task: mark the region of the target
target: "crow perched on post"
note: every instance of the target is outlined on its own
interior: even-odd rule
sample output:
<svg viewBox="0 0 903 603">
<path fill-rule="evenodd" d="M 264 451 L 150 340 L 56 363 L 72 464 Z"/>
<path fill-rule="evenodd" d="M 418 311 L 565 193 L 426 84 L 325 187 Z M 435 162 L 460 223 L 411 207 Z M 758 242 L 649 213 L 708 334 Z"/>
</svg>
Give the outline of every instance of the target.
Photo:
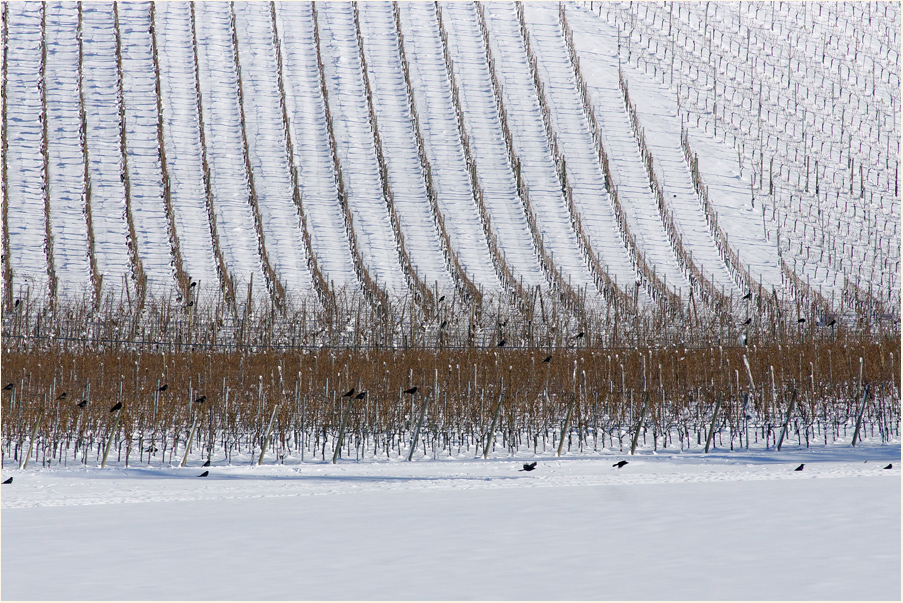
<svg viewBox="0 0 903 603">
<path fill-rule="evenodd" d="M 411 387 L 411 388 L 404 390 L 404 393 L 413 395 L 414 394 L 418 391 L 418 387 L 416 386 Z"/>
<path fill-rule="evenodd" d="M 526 472 L 532 471 L 536 468 L 537 462 L 532 462 L 534 463 L 525 463 L 524 462 L 523 467 L 524 468 L 519 471 L 528 471 Z"/>
<path fill-rule="evenodd" d="M 805 464 L 801 464 L 793 471 L 802 471 L 804 468 Z"/>
<path fill-rule="evenodd" d="M 504 347 L 506 343 L 506 341 L 505 339 L 501 339 L 498 344 L 498 347 Z"/>
<path fill-rule="evenodd" d="M 355 392 L 355 388 L 351 388 L 349 391 L 342 395 L 344 396 L 341 397 L 351 397 L 353 396 Z"/>
<path fill-rule="evenodd" d="M 612 465 L 613 467 L 617 467 L 619 469 L 628 464 L 628 461 L 624 460 L 622 460 Z"/>
<path fill-rule="evenodd" d="M 58 401 L 60 401 L 65 399 L 67 395 L 67 392 L 63 391 L 56 399 Z"/>
<path fill-rule="evenodd" d="M 744 300 L 747 300 L 751 298 L 751 292 L 749 292 L 741 298 Z"/>
<path fill-rule="evenodd" d="M 367 392 L 366 391 L 362 391 L 356 396 L 355 397 L 356 400 L 362 400 L 367 396 Z"/>
<path fill-rule="evenodd" d="M 168 384 L 164 384 L 160 388 L 159 387 L 157 391 L 162 392 L 167 390 L 168 386 Z"/>
<path fill-rule="evenodd" d="M 541 362 L 546 363 L 550 363 L 552 359 L 552 357 L 553 356 L 549 355 Z"/>
<path fill-rule="evenodd" d="M 114 412 L 120 410 L 123 406 L 122 402 L 120 401 L 115 404 L 110 410 L 110 412 Z"/>
</svg>

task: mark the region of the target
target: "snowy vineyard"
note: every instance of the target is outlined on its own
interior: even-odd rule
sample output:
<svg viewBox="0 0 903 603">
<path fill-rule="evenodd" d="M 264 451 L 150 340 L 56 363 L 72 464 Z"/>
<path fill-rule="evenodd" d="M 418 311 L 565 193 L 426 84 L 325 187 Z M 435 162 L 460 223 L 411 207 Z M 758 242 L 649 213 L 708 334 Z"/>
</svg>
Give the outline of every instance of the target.
<svg viewBox="0 0 903 603">
<path fill-rule="evenodd" d="M 410 308 L 399 329 L 440 321 L 438 306 L 444 297 L 474 324 L 474 307 L 495 307 L 496 318 L 558 305 L 564 330 L 600 331 L 620 315 L 668 316 L 689 326 L 743 320 L 754 309 L 755 325 L 795 325 L 798 318 L 897 328 L 899 297 L 899 6 L 892 3 L 791 4 L 643 3 L 49 3 L 3 3 L 2 133 L 4 334 L 41 335 L 87 338 L 92 322 L 82 314 L 141 323 L 148 332 L 161 313 L 180 326 L 206 311 L 205 332 L 247 321 L 255 303 L 291 323 L 301 311 L 322 333 L 325 314 L 349 321 L 353 306 L 379 316 Z"/>
<path fill-rule="evenodd" d="M 136 464 L 147 463 L 177 465 L 200 458 L 239 463 L 299 462 L 304 460 L 469 458 L 504 455 L 703 450 L 824 446 L 899 443 L 899 341 L 889 338 L 877 344 L 810 342 L 801 345 L 724 348 L 542 352 L 526 350 L 323 350 L 317 353 L 210 354 L 205 352 L 166 354 L 35 354 L 35 360 L 56 366 L 53 371 L 33 371 L 29 357 L 15 356 L 5 366 L 4 412 L 0 450 L 3 465 Z"/>
</svg>

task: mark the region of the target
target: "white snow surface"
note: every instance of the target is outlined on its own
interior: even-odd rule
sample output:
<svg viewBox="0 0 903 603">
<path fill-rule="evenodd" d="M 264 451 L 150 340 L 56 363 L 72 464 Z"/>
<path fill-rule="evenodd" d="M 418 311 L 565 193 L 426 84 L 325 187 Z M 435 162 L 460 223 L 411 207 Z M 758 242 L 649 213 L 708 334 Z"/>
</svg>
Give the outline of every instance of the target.
<svg viewBox="0 0 903 603">
<path fill-rule="evenodd" d="M 186 468 L 152 465 L 36 468 L 2 472 L 15 483 L 2 486 L 2 595 L 3 599 L 326 599 L 640 599 L 702 600 L 719 599 L 901 599 L 899 443 L 886 446 L 786 448 L 782 451 L 640 452 L 634 457 L 613 452 L 509 457 L 500 451 L 488 460 L 474 459 L 472 451 L 454 458 L 410 462 L 340 460 L 336 466 L 318 459 L 281 465 L 265 458 L 263 466 L 213 459 L 209 477 L 199 479 L 201 459 L 194 457 Z M 538 461 L 534 472 L 519 471 L 524 461 Z M 620 470 L 611 465 L 622 458 L 630 462 Z"/>
</svg>

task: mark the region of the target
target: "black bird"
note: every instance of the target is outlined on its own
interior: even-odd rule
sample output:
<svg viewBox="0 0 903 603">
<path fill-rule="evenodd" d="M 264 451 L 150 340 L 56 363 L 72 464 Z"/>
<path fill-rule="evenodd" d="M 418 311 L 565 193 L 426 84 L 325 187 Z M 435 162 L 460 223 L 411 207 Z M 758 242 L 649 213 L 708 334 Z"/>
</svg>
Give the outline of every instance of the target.
<svg viewBox="0 0 903 603">
<path fill-rule="evenodd" d="M 197 404 L 201 404 L 205 402 L 206 400 L 206 395 L 203 395 L 199 397 L 195 400 L 196 405 Z"/>
<path fill-rule="evenodd" d="M 84 408 L 87 406 L 88 402 L 86 399 L 81 401 L 76 405 L 80 408 Z"/>
<path fill-rule="evenodd" d="M 168 384 L 164 384 L 160 388 L 159 387 L 157 391 L 162 392 L 167 390 L 168 386 Z"/>
<path fill-rule="evenodd" d="M 438 301 L 440 303 L 444 301 L 445 299 L 445 295 L 441 295 Z"/>
<path fill-rule="evenodd" d="M 549 355 L 541 362 L 546 363 L 550 363 L 552 359 L 552 357 L 553 356 Z"/>
<path fill-rule="evenodd" d="M 63 400 L 66 398 L 67 394 L 68 393 L 64 391 L 58 396 L 56 400 L 58 401 Z"/>
<path fill-rule="evenodd" d="M 444 329 L 447 325 L 447 320 L 443 320 L 439 327 L 440 329 Z"/>
<path fill-rule="evenodd" d="M 195 287 L 197 284 L 197 282 L 196 281 L 192 281 L 189 286 L 191 289 L 191 287 Z"/>
<path fill-rule="evenodd" d="M 537 462 L 532 462 L 534 463 L 524 463 L 523 465 L 523 469 L 520 471 L 528 471 L 526 472 L 532 471 L 536 468 Z"/>
<path fill-rule="evenodd" d="M 582 331 L 581 331 L 574 337 L 578 339 L 584 337 L 585 333 Z"/>
<path fill-rule="evenodd" d="M 365 398 L 367 396 L 367 392 L 365 391 L 363 391 L 358 394 L 355 397 L 356 400 L 361 400 Z"/>
<path fill-rule="evenodd" d="M 806 321 L 806 319 L 804 318 L 799 318 L 797 322 L 799 323 L 797 324 L 805 323 Z"/>
<path fill-rule="evenodd" d="M 741 298 L 744 300 L 747 300 L 751 298 L 751 292 L 749 292 Z"/>
<path fill-rule="evenodd" d="M 505 339 L 501 339 L 498 344 L 498 347 L 504 347 L 506 343 L 506 341 Z"/>
<path fill-rule="evenodd" d="M 751 324 L 752 320 L 752 318 L 750 317 L 742 324 L 747 325 Z"/>
<path fill-rule="evenodd" d="M 14 383 L 9 383 L 2 389 L 5 391 L 9 391 L 13 389 L 14 387 Z"/>
<path fill-rule="evenodd" d="M 120 410 L 123 406 L 122 402 L 120 401 L 115 404 L 110 410 L 110 412 L 114 412 Z"/>
<path fill-rule="evenodd" d="M 193 301 L 189 301 L 188 306 L 188 307 L 192 307 L 194 305 L 194 301 L 192 300 Z"/>
<path fill-rule="evenodd" d="M 418 391 L 418 387 L 416 386 L 411 387 L 411 388 L 404 390 L 404 393 L 413 395 L 414 394 Z"/>
<path fill-rule="evenodd" d="M 209 475 L 209 471 L 204 471 L 203 473 L 198 476 L 199 477 L 207 477 Z"/>
<path fill-rule="evenodd" d="M 804 464 L 800 464 L 794 471 L 801 471 L 803 470 L 805 465 Z"/>
<path fill-rule="evenodd" d="M 624 460 L 622 460 L 612 465 L 613 467 L 617 467 L 619 469 L 628 464 L 628 461 Z"/>
<path fill-rule="evenodd" d="M 16 299 L 14 303 L 14 307 L 18 307 L 20 303 L 20 300 L 18 299 Z"/>
<path fill-rule="evenodd" d="M 341 397 L 351 397 L 353 396 L 355 392 L 355 388 L 351 388 L 349 391 L 342 395 L 344 396 Z"/>
<path fill-rule="evenodd" d="M 152 453 L 156 453 L 158 450 L 159 449 L 154 446 L 150 446 L 143 451 L 145 452 Z"/>
<path fill-rule="evenodd" d="M 886 469 L 892 469 L 893 467 L 893 465 L 892 464 L 888 464 L 888 465 L 883 468 Z"/>
<path fill-rule="evenodd" d="M 211 461 L 209 459 L 201 466 L 205 467 L 209 467 L 211 465 Z"/>
<path fill-rule="evenodd" d="M 11 484 L 13 481 L 13 477 L 11 477 L 1 483 L 5 484 Z"/>
<path fill-rule="evenodd" d="M 827 327 L 833 326 L 836 322 L 836 320 L 835 319 L 831 319 L 825 326 L 829 326 Z"/>
</svg>

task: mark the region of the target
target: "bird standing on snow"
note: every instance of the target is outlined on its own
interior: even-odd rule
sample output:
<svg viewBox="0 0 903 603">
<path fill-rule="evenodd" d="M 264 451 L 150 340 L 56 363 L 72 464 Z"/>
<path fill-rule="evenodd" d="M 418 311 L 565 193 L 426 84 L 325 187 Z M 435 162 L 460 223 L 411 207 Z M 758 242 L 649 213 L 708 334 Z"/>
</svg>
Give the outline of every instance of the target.
<svg viewBox="0 0 903 603">
<path fill-rule="evenodd" d="M 529 472 L 534 470 L 536 468 L 537 462 L 532 462 L 534 463 L 525 463 L 524 462 L 523 467 L 524 468 L 519 471 L 525 471 Z"/>
<path fill-rule="evenodd" d="M 11 477 L 1 483 L 5 484 L 11 484 L 13 481 L 13 477 Z"/>
<path fill-rule="evenodd" d="M 892 469 L 893 467 L 893 465 L 892 464 L 888 464 L 888 465 L 883 468 L 886 469 Z"/>
<path fill-rule="evenodd" d="M 802 471 L 804 468 L 805 464 L 801 464 L 793 471 Z"/>
<path fill-rule="evenodd" d="M 612 465 L 613 467 L 617 467 L 619 469 L 623 467 L 628 464 L 628 461 L 624 460 L 622 460 Z"/>
<path fill-rule="evenodd" d="M 199 477 L 207 477 L 209 475 L 209 471 L 204 471 L 203 473 L 198 476 Z"/>
</svg>

